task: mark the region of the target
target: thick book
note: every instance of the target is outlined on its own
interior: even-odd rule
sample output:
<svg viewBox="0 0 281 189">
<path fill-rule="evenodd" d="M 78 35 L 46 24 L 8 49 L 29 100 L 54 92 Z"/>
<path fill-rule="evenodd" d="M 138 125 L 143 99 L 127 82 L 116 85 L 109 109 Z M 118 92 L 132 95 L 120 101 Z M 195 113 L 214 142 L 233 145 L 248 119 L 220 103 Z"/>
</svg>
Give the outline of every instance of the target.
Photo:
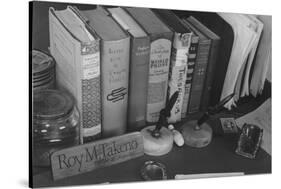
<svg viewBox="0 0 281 189">
<path fill-rule="evenodd" d="M 191 87 L 195 65 L 196 57 L 197 57 L 198 47 L 199 37 L 193 33 L 192 32 L 191 38 L 191 42 L 188 54 L 187 67 L 186 79 L 185 86 L 185 91 L 183 99 L 182 110 L 182 111 L 181 115 L 182 119 L 186 117 L 190 98 Z"/>
<path fill-rule="evenodd" d="M 128 112 L 128 130 L 131 131 L 139 130 L 146 125 L 146 112 L 147 96 L 148 82 L 149 66 L 150 44 L 150 38 L 134 19 L 122 8 L 118 7 L 119 8 L 108 8 L 108 10 L 112 16 L 119 25 L 130 34 L 131 39 L 130 44 L 130 58 L 129 89 Z"/>
<path fill-rule="evenodd" d="M 191 87 L 190 98 L 188 108 L 188 113 L 194 113 L 200 111 L 201 99 L 203 92 L 204 84 L 209 57 L 211 42 L 211 40 L 194 26 L 193 24 L 186 19 L 184 19 L 183 22 L 190 27 L 190 28 L 195 34 L 199 36 L 198 49 L 197 57 L 196 58 L 194 70 L 192 83 Z"/>
<path fill-rule="evenodd" d="M 59 11 L 55 10 L 52 8 L 49 9 L 49 21 L 50 43 L 50 51 L 56 62 L 56 76 L 58 87 L 71 93 L 75 98 L 80 115 L 80 142 L 83 143 L 92 141 L 98 138 L 101 134 L 101 121 L 100 76 L 100 58 L 99 37 L 94 32 L 90 31 L 89 27 L 81 18 L 74 7 L 67 7 L 67 9 Z"/>
<path fill-rule="evenodd" d="M 147 108 L 147 114 L 146 119 L 148 123 L 154 123 L 158 121 L 161 109 L 165 107 L 166 103 L 168 84 L 168 79 L 170 62 L 171 50 L 173 37 L 173 33 L 149 8 L 125 8 L 128 12 L 141 26 L 150 37 L 150 53 L 149 74 L 148 85 Z"/>
<path fill-rule="evenodd" d="M 219 52 L 220 37 L 213 32 L 199 21 L 194 17 L 192 16 L 186 19 L 191 22 L 195 27 L 203 33 L 210 39 L 211 39 L 211 44 L 209 56 L 209 60 L 208 62 L 206 74 L 203 91 L 201 101 L 200 111 L 206 111 L 209 105 L 209 101 L 211 93 L 211 91 L 213 83 L 214 71 L 216 67 L 217 63 L 218 52 Z"/>
<path fill-rule="evenodd" d="M 171 115 L 168 119 L 168 123 L 174 123 L 180 121 L 181 117 L 185 92 L 185 88 L 187 72 L 187 68 L 188 54 L 191 41 L 192 32 L 188 28 L 183 25 L 181 21 L 172 11 L 163 9 L 154 9 L 153 11 L 158 15 L 161 20 L 166 23 L 166 24 L 174 33 L 171 58 L 170 68 L 169 81 L 168 95 L 169 99 L 177 90 L 179 93 L 177 100 L 171 111 Z"/>
<path fill-rule="evenodd" d="M 81 11 L 91 27 L 101 38 L 101 75 L 102 97 L 102 137 L 110 137 L 120 135 L 126 133 L 127 117 L 128 87 L 129 67 L 130 36 L 116 23 L 106 10 L 101 7 L 95 8 L 97 9 Z"/>
</svg>

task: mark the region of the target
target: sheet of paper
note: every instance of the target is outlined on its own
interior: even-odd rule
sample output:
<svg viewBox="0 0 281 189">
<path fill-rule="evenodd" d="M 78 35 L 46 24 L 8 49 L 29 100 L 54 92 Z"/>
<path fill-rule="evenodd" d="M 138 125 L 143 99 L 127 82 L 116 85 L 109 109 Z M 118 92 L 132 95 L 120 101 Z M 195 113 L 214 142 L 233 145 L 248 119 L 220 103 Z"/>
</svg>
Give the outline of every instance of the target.
<svg viewBox="0 0 281 189">
<path fill-rule="evenodd" d="M 241 128 L 244 124 L 244 123 L 253 124 L 258 126 L 263 129 L 263 136 L 261 146 L 265 151 L 271 155 L 271 151 L 272 145 L 271 147 L 272 141 L 271 143 L 272 123 L 272 119 L 271 114 L 272 116 L 271 103 L 271 98 L 269 98 L 259 107 L 255 110 L 241 117 L 236 119 L 237 126 Z"/>
<path fill-rule="evenodd" d="M 272 17 L 270 16 L 258 16 L 258 18 L 263 24 L 264 25 L 263 30 L 259 44 L 256 55 L 256 60 L 253 69 L 253 73 L 250 84 L 250 92 L 253 96 L 257 96 L 258 94 L 262 92 L 268 69 L 271 69 L 271 60 L 272 30 Z"/>
<path fill-rule="evenodd" d="M 241 97 L 248 95 L 249 95 L 249 81 L 250 71 L 253 64 L 254 57 L 256 53 L 258 45 L 261 35 L 263 28 L 263 23 L 257 19 L 257 18 L 252 15 L 243 15 L 248 19 L 249 23 L 248 24 L 251 29 L 253 30 L 254 34 L 254 38 L 251 51 L 247 60 L 247 66 L 245 72 L 245 77 L 243 83 L 241 95 Z"/>
<path fill-rule="evenodd" d="M 221 96 L 221 99 L 223 99 L 234 92 L 235 92 L 235 86 L 238 79 L 239 74 L 244 63 L 246 63 L 246 60 L 252 48 L 252 45 L 255 38 L 255 34 L 253 30 L 248 27 L 248 22 L 247 18 L 242 15 L 238 14 L 228 13 L 219 13 L 220 16 L 224 19 L 232 26 L 234 33 L 234 41 L 232 51 L 230 58 L 228 67 L 225 79 Z M 229 109 L 234 105 L 235 107 L 235 103 L 234 98 L 229 101 L 229 102 L 225 104 L 225 107 Z"/>
</svg>

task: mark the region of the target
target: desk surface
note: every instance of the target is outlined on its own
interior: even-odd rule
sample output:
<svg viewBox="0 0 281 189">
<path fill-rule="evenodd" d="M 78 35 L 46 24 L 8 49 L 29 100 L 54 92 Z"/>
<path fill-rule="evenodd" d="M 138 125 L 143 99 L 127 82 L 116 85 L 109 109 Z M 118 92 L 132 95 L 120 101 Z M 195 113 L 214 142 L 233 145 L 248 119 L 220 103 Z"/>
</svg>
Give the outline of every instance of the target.
<svg viewBox="0 0 281 189">
<path fill-rule="evenodd" d="M 53 181 L 51 171 L 49 170 L 35 170 L 33 178 L 33 187 L 60 186 L 81 185 L 96 184 L 108 182 L 112 183 L 142 181 L 140 170 L 145 161 L 154 160 L 164 164 L 166 166 L 168 174 L 168 179 L 174 179 L 176 174 L 190 174 L 211 173 L 234 172 L 243 172 L 246 174 L 260 174 L 271 173 L 271 156 L 262 149 L 259 150 L 255 159 L 248 159 L 238 155 L 234 152 L 237 146 L 238 135 L 221 135 L 222 133 L 218 118 L 223 117 L 232 117 L 236 118 L 254 110 L 262 104 L 265 100 L 271 96 L 271 85 L 266 82 L 264 93 L 257 98 L 248 97 L 241 99 L 237 107 L 230 112 L 226 111 L 222 112 L 209 121 L 213 128 L 214 136 L 212 142 L 205 148 L 198 149 L 186 146 L 180 147 L 174 146 L 171 152 L 163 156 L 156 157 L 145 155 L 136 159 L 111 166 L 99 169 L 86 173 L 55 181 Z M 194 115 L 190 115 L 186 120 L 194 119 L 200 115 L 196 114 Z M 182 123 L 178 123 L 175 128 L 180 127 Z"/>
<path fill-rule="evenodd" d="M 270 96 L 270 92 L 265 94 L 255 99 L 242 99 L 241 103 L 238 108 L 231 112 L 225 112 L 221 113 L 212 119 L 210 122 L 213 128 L 214 136 L 212 142 L 207 147 L 199 149 L 188 147 L 189 146 L 178 147 L 174 145 L 172 151 L 165 155 L 160 157 L 155 157 L 146 155 L 132 160 L 108 167 L 99 169 L 86 173 L 62 179 L 57 181 L 53 181 L 51 171 L 47 169 L 41 170 L 37 169 L 33 169 L 33 187 L 60 186 L 78 185 L 95 184 L 108 182 L 112 183 L 125 182 L 142 181 L 140 170 L 145 161 L 152 160 L 158 161 L 166 166 L 168 174 L 168 179 L 173 179 L 176 174 L 188 174 L 211 173 L 234 172 L 243 172 L 246 174 L 258 174 L 271 173 L 271 156 L 262 149 L 259 150 L 255 159 L 248 159 L 238 155 L 234 152 L 237 146 L 238 135 L 221 135 L 222 133 L 219 122 L 218 117 L 239 117 L 257 108 L 264 100 Z M 188 116 L 188 119 L 193 119 L 199 115 L 195 115 L 193 116 Z M 180 122 L 176 127 L 180 126 Z"/>
<path fill-rule="evenodd" d="M 179 147 L 174 146 L 171 152 L 161 157 L 156 157 L 145 155 L 136 159 L 108 167 L 95 170 L 90 172 L 56 181 L 52 181 L 52 176 L 50 171 L 45 172 L 34 176 L 33 179 L 34 183 L 34 187 L 57 186 L 75 185 L 94 184 L 108 182 L 112 183 L 123 182 L 142 181 L 140 174 L 140 169 L 146 160 L 154 160 L 163 163 L 167 169 L 169 179 L 173 179 L 176 174 L 214 173 L 231 172 L 245 172 L 245 174 L 252 174 L 271 173 L 271 156 L 261 149 L 260 149 L 255 160 L 247 159 L 234 153 L 237 143 L 237 136 L 232 136 L 215 136 L 209 146 L 200 149 L 192 148 L 187 146 Z"/>
</svg>

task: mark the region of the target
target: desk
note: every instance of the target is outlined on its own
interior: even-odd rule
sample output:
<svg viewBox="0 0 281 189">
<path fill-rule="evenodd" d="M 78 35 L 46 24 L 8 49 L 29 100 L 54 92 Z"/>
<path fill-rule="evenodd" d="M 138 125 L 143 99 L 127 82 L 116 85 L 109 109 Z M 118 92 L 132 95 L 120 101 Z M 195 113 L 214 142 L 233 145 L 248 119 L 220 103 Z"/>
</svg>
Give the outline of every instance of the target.
<svg viewBox="0 0 281 189">
<path fill-rule="evenodd" d="M 232 117 L 237 118 L 259 107 L 265 100 L 271 96 L 271 85 L 266 82 L 264 91 L 262 95 L 256 98 L 249 97 L 243 98 L 237 103 L 238 107 L 233 109 L 232 111 L 224 111 L 212 118 L 209 122 L 213 128 L 214 134 L 213 140 L 207 147 L 198 149 L 186 146 L 180 147 L 174 146 L 171 152 L 163 156 L 156 157 L 145 155 L 136 159 L 111 166 L 99 169 L 86 173 L 55 181 L 52 178 L 51 170 L 45 169 L 42 170 L 34 169 L 33 184 L 34 187 L 61 186 L 98 184 L 108 182 L 112 183 L 142 181 L 140 170 L 145 161 L 154 160 L 164 164 L 166 166 L 168 174 L 168 179 L 174 179 L 176 174 L 190 174 L 211 173 L 234 172 L 243 172 L 246 174 L 260 174 L 271 173 L 271 156 L 262 149 L 259 150 L 255 159 L 250 159 L 240 156 L 235 153 L 238 137 L 238 135 L 222 135 L 222 130 L 221 130 L 218 117 Z M 196 114 L 190 115 L 180 123 L 176 124 L 175 128 L 179 128 L 185 121 L 197 118 L 201 114 Z"/>
<path fill-rule="evenodd" d="M 207 147 L 200 149 L 192 148 L 187 146 L 179 147 L 174 146 L 171 152 L 161 157 L 156 157 L 145 155 L 136 159 L 125 162 L 108 167 L 99 169 L 86 173 L 55 181 L 52 180 L 52 176 L 50 171 L 45 172 L 34 176 L 33 179 L 34 183 L 34 187 L 59 186 L 76 185 L 94 184 L 108 182 L 112 183 L 125 182 L 142 181 L 140 174 L 140 169 L 144 162 L 148 160 L 154 160 L 162 163 L 167 166 L 168 179 L 173 179 L 176 174 L 212 173 L 231 172 L 245 172 L 245 174 L 252 174 L 271 173 L 271 156 L 261 149 L 258 153 L 256 159 L 252 160 L 235 154 L 235 150 L 237 141 L 237 136 L 230 136 L 220 136 L 214 137 L 211 143 Z"/>
</svg>

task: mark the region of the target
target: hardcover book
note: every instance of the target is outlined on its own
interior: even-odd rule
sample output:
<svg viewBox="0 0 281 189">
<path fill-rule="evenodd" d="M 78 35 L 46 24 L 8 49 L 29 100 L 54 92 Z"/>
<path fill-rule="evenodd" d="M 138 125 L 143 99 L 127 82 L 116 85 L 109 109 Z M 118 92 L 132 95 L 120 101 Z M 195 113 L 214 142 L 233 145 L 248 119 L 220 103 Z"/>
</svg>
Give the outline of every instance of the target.
<svg viewBox="0 0 281 189">
<path fill-rule="evenodd" d="M 125 8 L 129 13 L 141 26 L 148 34 L 150 38 L 150 52 L 149 75 L 148 84 L 147 107 L 147 114 L 146 118 L 147 122 L 152 123 L 157 122 L 159 118 L 159 114 L 160 110 L 164 108 L 166 104 L 167 93 L 168 85 L 168 80 L 170 61 L 172 43 L 173 33 L 150 9 L 146 8 Z"/>
<path fill-rule="evenodd" d="M 101 40 L 101 76 L 102 98 L 102 137 L 109 137 L 124 134 L 126 130 L 127 120 L 128 85 L 129 71 L 130 38 L 127 33 L 123 31 L 121 27 L 117 24 L 105 9 L 101 7 L 95 8 L 97 9 L 81 11 L 83 15 L 84 15 L 92 29 L 100 36 Z"/>
<path fill-rule="evenodd" d="M 187 68 L 186 80 L 185 85 L 185 91 L 183 99 L 182 112 L 181 117 L 184 118 L 185 118 L 187 114 L 188 106 L 190 98 L 191 87 L 193 76 L 194 68 L 197 55 L 198 47 L 199 37 L 193 33 L 192 32 L 191 38 L 191 42 L 188 55 Z"/>
<path fill-rule="evenodd" d="M 185 13 L 185 17 L 188 16 L 193 16 L 198 20 L 221 38 L 220 45 L 219 50 L 220 48 L 220 52 L 218 53 L 217 62 L 216 68 L 214 69 L 213 78 L 213 83 L 211 89 L 211 93 L 209 103 L 210 106 L 213 106 L 219 102 L 220 100 L 221 95 L 224 82 L 229 62 L 233 45 L 234 39 L 234 33 L 232 28 L 229 23 L 228 23 L 221 17 L 216 13 L 208 12 L 187 12 L 189 13 Z"/>
<path fill-rule="evenodd" d="M 108 10 L 119 25 L 130 34 L 131 39 L 130 44 L 130 61 L 129 87 L 128 113 L 128 131 L 138 130 L 144 127 L 146 123 L 146 115 L 147 93 L 148 84 L 149 66 L 150 44 L 150 38 L 134 19 L 122 8 L 118 7 L 119 8 L 109 8 Z"/>
<path fill-rule="evenodd" d="M 210 39 L 211 39 L 211 45 L 210 50 L 209 59 L 207 67 L 206 75 L 201 101 L 200 111 L 206 111 L 209 105 L 209 100 L 210 98 L 213 81 L 214 72 L 217 64 L 217 58 L 219 51 L 220 37 L 213 32 L 199 21 L 194 17 L 192 16 L 186 19 L 189 21 L 195 26 Z"/>
<path fill-rule="evenodd" d="M 70 92 L 75 97 L 81 118 L 80 141 L 82 143 L 92 141 L 98 138 L 101 133 L 101 108 L 100 101 L 101 103 L 100 94 L 100 57 L 99 38 L 94 32 L 90 31 L 89 27 L 84 23 L 75 9 L 69 6 L 67 9 L 58 11 L 50 7 L 49 14 L 50 49 L 51 54 L 55 59 L 57 64 L 56 67 L 56 73 L 57 83 L 59 87 Z"/>
<path fill-rule="evenodd" d="M 187 68 L 188 55 L 191 39 L 192 32 L 182 24 L 181 20 L 170 10 L 158 9 L 154 9 L 154 11 L 159 17 L 162 21 L 166 23 L 169 28 L 174 32 L 174 36 L 172 50 L 170 67 L 169 82 L 168 95 L 169 99 L 177 90 L 179 93 L 177 100 L 171 111 L 171 115 L 168 120 L 168 122 L 173 123 L 180 121 L 181 117 L 185 92 L 185 88 L 187 72 Z"/>
<path fill-rule="evenodd" d="M 193 25 L 187 20 L 183 20 L 183 24 L 184 23 L 191 28 L 190 29 L 199 37 L 198 47 L 198 51 L 196 59 L 195 64 L 192 82 L 191 87 L 190 98 L 188 106 L 188 113 L 192 113 L 200 111 L 201 99 L 203 91 L 205 78 L 206 76 L 206 71 L 208 63 L 211 40 L 209 39 Z"/>
</svg>

